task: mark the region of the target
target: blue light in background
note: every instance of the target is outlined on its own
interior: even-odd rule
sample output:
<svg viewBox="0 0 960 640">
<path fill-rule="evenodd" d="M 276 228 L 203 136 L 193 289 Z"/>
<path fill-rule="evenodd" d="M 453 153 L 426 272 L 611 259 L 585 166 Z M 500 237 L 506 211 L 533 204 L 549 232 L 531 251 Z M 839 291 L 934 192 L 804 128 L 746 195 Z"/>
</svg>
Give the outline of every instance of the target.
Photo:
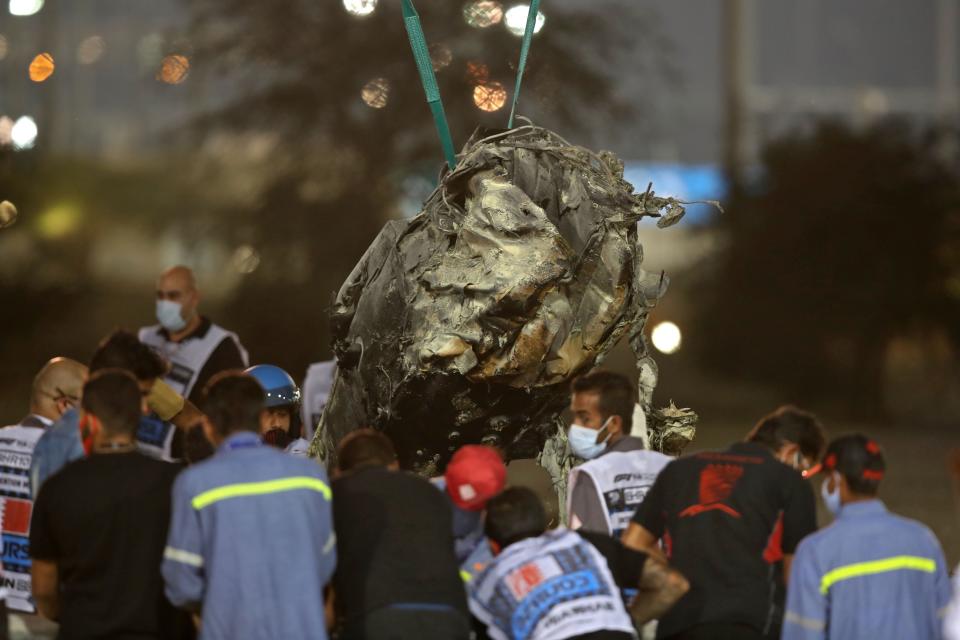
<svg viewBox="0 0 960 640">
<path fill-rule="evenodd" d="M 653 191 L 660 197 L 674 197 L 681 200 L 721 200 L 727 195 L 728 187 L 722 171 L 717 165 L 692 165 L 661 163 L 625 162 L 624 178 L 634 186 L 636 192 L 642 193 L 646 190 L 648 183 L 653 182 Z M 709 222 L 719 212 L 712 205 L 695 204 L 687 206 L 687 213 L 683 221 L 687 223 L 702 224 Z"/>
</svg>

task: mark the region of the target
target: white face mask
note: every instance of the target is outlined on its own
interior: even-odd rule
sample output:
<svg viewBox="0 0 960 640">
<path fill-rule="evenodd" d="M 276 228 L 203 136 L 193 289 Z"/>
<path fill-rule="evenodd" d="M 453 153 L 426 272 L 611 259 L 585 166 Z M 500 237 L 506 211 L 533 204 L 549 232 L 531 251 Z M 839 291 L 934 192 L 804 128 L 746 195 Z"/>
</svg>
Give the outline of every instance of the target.
<svg viewBox="0 0 960 640">
<path fill-rule="evenodd" d="M 826 507 L 833 516 L 837 516 L 841 508 L 841 501 L 839 487 L 839 478 L 835 472 L 832 476 L 834 483 L 834 492 L 829 492 L 829 479 L 825 479 L 821 486 L 821 497 Z"/>
<path fill-rule="evenodd" d="M 158 321 L 162 327 L 171 332 L 176 332 L 181 330 L 186 326 L 186 322 L 181 315 L 182 304 L 168 300 L 156 300 L 156 316 Z"/>
<path fill-rule="evenodd" d="M 599 442 L 596 441 L 598 435 L 607 425 L 612 416 L 603 423 L 599 431 L 577 424 L 572 424 L 569 429 L 568 438 L 572 452 L 579 457 L 586 460 L 590 460 L 595 458 L 601 454 L 606 448 L 606 442 L 609 438 L 609 434 L 603 441 Z"/>
</svg>

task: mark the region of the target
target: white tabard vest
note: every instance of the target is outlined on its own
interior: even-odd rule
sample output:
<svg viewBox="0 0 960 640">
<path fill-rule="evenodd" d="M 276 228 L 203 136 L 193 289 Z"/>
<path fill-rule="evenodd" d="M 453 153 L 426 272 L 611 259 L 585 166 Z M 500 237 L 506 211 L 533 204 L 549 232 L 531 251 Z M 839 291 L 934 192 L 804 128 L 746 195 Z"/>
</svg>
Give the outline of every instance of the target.
<svg viewBox="0 0 960 640">
<path fill-rule="evenodd" d="M 8 608 L 18 611 L 34 613 L 35 608 L 31 598 L 31 565 L 29 549 L 29 534 L 33 503 L 29 481 L 29 471 L 35 445 L 44 432 L 44 423 L 32 416 L 20 424 L 0 429 L 0 508 L 0 525 L 2 532 L 3 553 L 2 591 L 5 596 Z"/>
<path fill-rule="evenodd" d="M 141 342 L 150 346 L 170 362 L 170 370 L 164 379 L 179 394 L 186 398 L 190 395 L 201 371 L 209 358 L 223 339 L 229 337 L 235 342 L 242 356 L 244 366 L 248 366 L 248 356 L 237 335 L 212 323 L 205 336 L 192 338 L 176 343 L 165 339 L 159 325 L 141 328 L 139 332 L 139 338 Z"/>
<path fill-rule="evenodd" d="M 643 450 L 624 452 L 610 452 L 572 469 L 569 480 L 568 502 L 573 493 L 573 488 L 580 474 L 585 474 L 590 477 L 603 505 L 609 531 L 612 536 L 619 539 L 660 472 L 673 458 L 655 451 Z M 570 513 L 570 503 L 566 507 Z"/>
<path fill-rule="evenodd" d="M 561 528 L 511 545 L 469 583 L 469 604 L 471 612 L 487 626 L 489 636 L 494 640 L 559 640 L 603 630 L 618 631 L 635 636 L 635 632 L 605 558 L 588 542 L 576 533 Z"/>
<path fill-rule="evenodd" d="M 311 364 L 308 368 L 302 387 L 303 389 L 301 410 L 302 414 L 302 436 L 310 441 L 318 424 L 331 390 L 336 369 L 336 360 L 330 360 Z"/>
</svg>

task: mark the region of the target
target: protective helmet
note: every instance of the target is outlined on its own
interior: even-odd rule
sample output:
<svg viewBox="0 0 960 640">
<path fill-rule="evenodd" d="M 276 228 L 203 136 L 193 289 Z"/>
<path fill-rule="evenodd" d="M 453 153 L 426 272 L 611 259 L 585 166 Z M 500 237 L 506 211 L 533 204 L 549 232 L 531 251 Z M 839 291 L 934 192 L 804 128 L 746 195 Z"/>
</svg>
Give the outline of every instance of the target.
<svg viewBox="0 0 960 640">
<path fill-rule="evenodd" d="M 265 406 L 269 408 L 276 407 L 290 407 L 291 421 L 289 434 L 292 439 L 298 438 L 300 433 L 300 415 L 301 393 L 299 388 L 292 377 L 283 369 L 274 365 L 262 364 L 248 368 L 244 373 L 252 376 L 264 389 L 266 396 Z"/>
</svg>

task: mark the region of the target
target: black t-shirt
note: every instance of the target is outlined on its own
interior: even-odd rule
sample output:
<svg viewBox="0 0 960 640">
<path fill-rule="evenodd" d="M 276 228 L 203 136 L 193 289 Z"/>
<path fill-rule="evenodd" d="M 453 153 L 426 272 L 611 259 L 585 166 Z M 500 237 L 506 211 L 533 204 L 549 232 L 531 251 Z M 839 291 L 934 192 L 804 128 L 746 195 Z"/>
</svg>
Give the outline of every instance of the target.
<svg viewBox="0 0 960 640">
<path fill-rule="evenodd" d="M 632 520 L 662 540 L 671 564 L 689 580 L 691 589 L 659 622 L 658 637 L 666 637 L 702 623 L 718 622 L 748 624 L 761 631 L 773 623 L 771 606 L 773 595 L 772 564 L 780 552 L 792 554 L 802 538 L 816 530 L 816 514 L 813 493 L 799 472 L 776 460 L 764 446 L 752 443 L 739 443 L 722 452 L 706 452 L 674 460 L 660 474 Z"/>
<path fill-rule="evenodd" d="M 155 460 L 137 452 L 125 453 L 95 454 L 71 463 L 44 483 L 34 505 L 30 535 L 31 557 L 57 563 L 60 583 L 60 639 L 107 637 L 119 639 L 164 638 L 180 637 L 185 631 L 186 615 L 174 610 L 164 597 L 160 568 L 170 516 L 171 487 L 180 466 Z"/>
<path fill-rule="evenodd" d="M 359 623 L 366 613 L 389 605 L 418 604 L 448 606 L 468 618 L 465 591 L 454 552 L 451 508 L 445 495 L 426 480 L 408 473 L 378 468 L 366 468 L 337 479 L 332 484 L 334 525 L 337 538 L 337 567 L 333 581 L 338 612 L 348 626 Z"/>
</svg>

